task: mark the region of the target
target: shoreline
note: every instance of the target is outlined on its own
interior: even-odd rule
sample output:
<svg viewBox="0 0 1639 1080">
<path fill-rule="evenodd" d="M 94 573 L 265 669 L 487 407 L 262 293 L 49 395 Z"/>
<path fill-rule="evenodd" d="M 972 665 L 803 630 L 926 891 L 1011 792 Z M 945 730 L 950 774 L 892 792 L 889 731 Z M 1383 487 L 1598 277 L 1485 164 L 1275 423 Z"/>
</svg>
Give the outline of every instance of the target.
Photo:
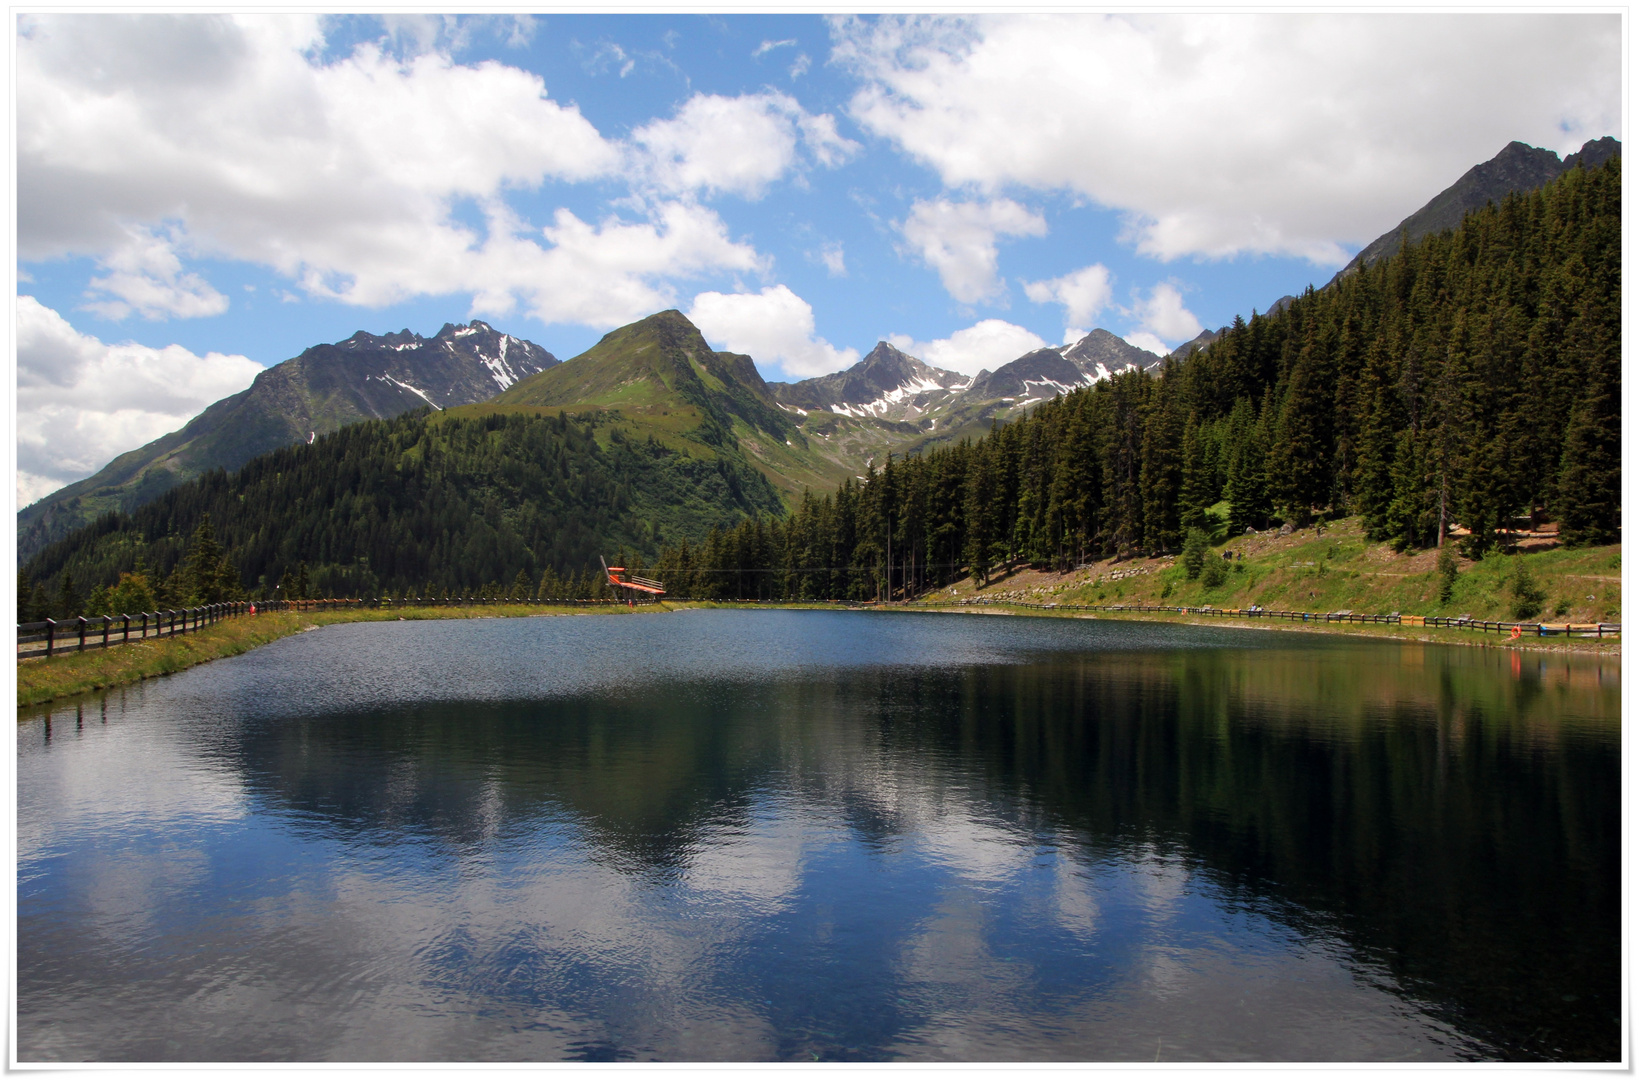
<svg viewBox="0 0 1639 1080">
<path fill-rule="evenodd" d="M 192 633 L 79 652 L 69 652 L 51 658 L 35 657 L 16 661 L 18 710 L 88 694 L 97 693 L 184 671 L 210 661 L 238 655 L 289 636 L 328 625 L 345 623 L 485 618 L 515 618 L 584 615 L 626 615 L 654 611 L 654 606 L 632 609 L 612 605 L 594 608 L 548 605 L 496 604 L 451 607 L 348 609 L 318 612 L 274 612 L 236 617 Z"/>
<path fill-rule="evenodd" d="M 999 615 L 1174 624 L 1351 637 L 1367 637 L 1397 641 L 1502 649 L 1512 651 L 1576 653 L 1617 657 L 1621 655 L 1621 640 L 1525 637 L 1513 641 L 1502 635 L 1491 637 L 1469 631 L 1452 631 L 1449 637 L 1436 630 L 1381 624 L 1307 623 L 1272 620 L 1255 622 L 1235 617 L 1208 617 L 1196 615 L 1162 615 L 1150 613 L 1047 611 L 997 604 L 982 606 L 936 606 L 873 607 L 872 610 L 908 610 L 955 614 Z"/>
<path fill-rule="evenodd" d="M 237 618 L 191 634 L 54 657 L 17 661 L 17 706 L 19 710 L 129 685 L 246 652 L 297 633 L 341 623 L 492 618 L 519 618 L 667 613 L 687 609 L 912 611 L 944 614 L 1098 620 L 1187 625 L 1337 636 L 1542 653 L 1563 653 L 1620 658 L 1622 642 L 1579 638 L 1491 638 L 1467 631 L 1455 632 L 1372 624 L 1313 624 L 1151 613 L 1089 612 L 1035 609 L 1004 604 L 972 606 L 904 604 L 748 603 L 708 601 L 675 601 L 632 609 L 616 606 L 593 608 L 525 605 L 344 610 L 324 612 L 279 612 Z"/>
</svg>

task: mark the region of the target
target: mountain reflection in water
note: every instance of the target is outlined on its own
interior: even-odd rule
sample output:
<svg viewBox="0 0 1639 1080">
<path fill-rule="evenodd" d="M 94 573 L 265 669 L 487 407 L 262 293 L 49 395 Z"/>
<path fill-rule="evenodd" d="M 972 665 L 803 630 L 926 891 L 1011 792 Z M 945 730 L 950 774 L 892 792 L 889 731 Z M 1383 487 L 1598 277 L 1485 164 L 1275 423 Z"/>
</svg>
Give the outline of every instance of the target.
<svg viewBox="0 0 1639 1080">
<path fill-rule="evenodd" d="M 817 612 L 690 612 L 671 615 L 335 626 L 105 698 L 20 717 L 18 743 L 18 1019 L 20 1060 L 970 1059 L 975 1060 L 1614 1060 L 1620 1057 L 1619 681 L 1616 662 L 1307 636 L 1077 621 Z"/>
</svg>

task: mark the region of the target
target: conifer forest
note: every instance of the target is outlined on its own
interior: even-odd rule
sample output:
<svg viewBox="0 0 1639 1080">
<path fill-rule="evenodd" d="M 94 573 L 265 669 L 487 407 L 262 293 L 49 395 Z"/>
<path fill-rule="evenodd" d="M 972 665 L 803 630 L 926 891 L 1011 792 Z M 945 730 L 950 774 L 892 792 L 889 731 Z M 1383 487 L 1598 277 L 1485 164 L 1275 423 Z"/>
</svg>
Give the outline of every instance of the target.
<svg viewBox="0 0 1639 1080">
<path fill-rule="evenodd" d="M 1359 514 L 1369 537 L 1407 550 L 1454 538 L 1472 558 L 1509 543 L 1511 529 L 1554 519 L 1567 546 L 1617 542 L 1620 528 L 1621 164 L 1617 158 L 1471 214 L 1460 228 L 1404 246 L 1397 254 L 1246 321 L 1152 376 L 1135 370 L 1068 393 L 981 438 L 894 458 L 829 493 L 806 492 L 787 513 L 768 481 L 749 466 L 684 457 L 653 443 L 597 438 L 594 421 L 512 414 L 465 421 L 421 415 L 355 425 L 326 438 L 261 457 L 236 474 L 208 474 L 132 514 L 113 514 L 45 550 L 25 567 L 24 596 L 34 582 L 71 580 L 108 590 L 134 571 L 186 591 L 189 543 L 208 516 L 238 589 L 302 588 L 316 594 L 474 595 L 481 589 L 552 595 L 592 588 L 598 554 L 616 556 L 666 582 L 671 596 L 803 600 L 905 598 L 971 573 L 982 582 L 999 567 L 1022 562 L 1065 569 L 1095 559 L 1181 550 L 1210 507 L 1227 500 L 1229 533 Z"/>
</svg>

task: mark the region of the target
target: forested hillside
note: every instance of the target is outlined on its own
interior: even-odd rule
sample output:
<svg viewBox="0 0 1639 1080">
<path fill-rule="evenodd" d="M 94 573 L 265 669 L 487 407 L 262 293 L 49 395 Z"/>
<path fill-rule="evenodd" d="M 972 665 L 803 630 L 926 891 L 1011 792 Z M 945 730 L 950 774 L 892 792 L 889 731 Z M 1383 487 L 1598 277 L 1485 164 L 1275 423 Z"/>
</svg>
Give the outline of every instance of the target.
<svg viewBox="0 0 1639 1080">
<path fill-rule="evenodd" d="M 361 330 L 343 341 L 315 346 L 260 373 L 248 389 L 215 402 L 181 428 L 119 457 L 90 477 L 57 490 L 18 513 L 18 560 L 21 565 L 52 543 L 112 510 L 132 511 L 178 485 L 214 469 L 235 470 L 258 455 L 277 448 L 303 443 L 357 421 L 395 417 L 430 405 L 440 409 L 486 400 L 520 379 L 558 364 L 556 357 L 534 343 L 504 334 L 477 319 L 465 325 L 446 324 L 432 339 L 404 330 L 378 337 Z"/>
<path fill-rule="evenodd" d="M 1558 519 L 1567 545 L 1615 542 L 1620 528 L 1620 158 L 1471 214 L 1459 229 L 1430 237 L 1322 291 L 1309 291 L 1272 316 L 1238 320 L 1221 338 L 1153 376 L 1133 372 L 1069 393 L 983 438 L 891 463 L 825 497 L 807 496 L 787 521 L 749 521 L 698 546 L 677 545 L 666 552 L 657 572 L 681 594 L 796 598 L 898 596 L 1014 559 L 1067 567 L 1090 558 L 1178 550 L 1209 507 L 1227 499 L 1231 533 L 1283 520 L 1300 526 L 1322 515 L 1361 514 L 1369 537 L 1404 548 L 1435 545 L 1444 531 L 1473 556 L 1509 542 L 1508 527 L 1517 518 Z"/>
<path fill-rule="evenodd" d="M 590 354 L 517 384 L 514 395 L 584 377 L 609 377 L 611 403 L 599 421 L 550 416 L 550 401 L 503 401 L 447 415 L 366 423 L 255 459 L 237 474 L 210 473 L 130 515 L 114 514 L 43 551 L 24 568 L 28 580 L 108 586 L 139 565 L 163 581 L 208 513 L 243 586 L 263 593 L 306 565 L 313 593 L 458 592 L 578 572 L 623 547 L 680 595 L 811 598 L 897 597 L 1016 560 L 1063 568 L 1094 559 L 1176 550 L 1226 500 L 1230 532 L 1358 513 L 1370 538 L 1415 548 L 1458 537 L 1471 557 L 1508 543 L 1513 521 L 1555 519 L 1567 545 L 1616 542 L 1620 525 L 1620 159 L 1470 214 L 1462 225 L 1244 323 L 1154 374 L 1131 370 L 1041 404 L 1027 419 L 993 427 L 987 436 L 895 460 L 825 495 L 803 494 L 789 516 L 766 477 L 734 449 L 728 414 L 713 426 L 715 400 L 637 399 L 635 387 L 741 385 L 726 353 L 681 361 L 646 383 L 620 371 L 698 333 L 671 312 L 615 333 Z M 755 414 L 759 432 L 787 432 L 790 421 L 770 405 Z M 666 437 L 632 435 L 634 412 Z"/>
<path fill-rule="evenodd" d="M 522 574 L 531 592 L 546 574 L 577 575 L 623 547 L 635 556 L 652 556 L 662 545 L 699 537 L 708 526 L 781 511 L 779 496 L 756 469 L 727 457 L 707 462 L 584 420 L 517 413 L 466 418 L 423 413 L 351 425 L 327 437 L 260 456 L 232 475 L 218 469 L 167 493 L 133 514 L 113 513 L 42 552 L 24 568 L 25 581 L 59 583 L 65 571 L 80 590 L 114 583 L 120 573 L 140 570 L 152 582 L 163 582 L 182 566 L 188 545 L 206 516 L 240 581 L 256 595 L 267 595 L 283 580 L 287 592 L 300 575 L 310 596 L 473 594 L 487 584 L 510 587 Z"/>
</svg>

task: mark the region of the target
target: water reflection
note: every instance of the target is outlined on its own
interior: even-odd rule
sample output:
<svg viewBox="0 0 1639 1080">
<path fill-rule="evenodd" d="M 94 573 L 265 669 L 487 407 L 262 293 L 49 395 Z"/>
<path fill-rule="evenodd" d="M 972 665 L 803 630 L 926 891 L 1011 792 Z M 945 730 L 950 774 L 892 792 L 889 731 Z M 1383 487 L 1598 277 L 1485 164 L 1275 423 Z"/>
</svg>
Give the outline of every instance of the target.
<svg viewBox="0 0 1639 1080">
<path fill-rule="evenodd" d="M 673 617 L 334 627 L 108 700 L 19 723 L 19 1019 L 21 1059 L 765 1059 L 1408 1060 L 1483 1057 L 1607 1060 L 1619 1057 L 1619 688 L 1614 664 L 1457 649 L 1158 627 L 1016 620 L 795 613 L 699 613 Z"/>
</svg>

